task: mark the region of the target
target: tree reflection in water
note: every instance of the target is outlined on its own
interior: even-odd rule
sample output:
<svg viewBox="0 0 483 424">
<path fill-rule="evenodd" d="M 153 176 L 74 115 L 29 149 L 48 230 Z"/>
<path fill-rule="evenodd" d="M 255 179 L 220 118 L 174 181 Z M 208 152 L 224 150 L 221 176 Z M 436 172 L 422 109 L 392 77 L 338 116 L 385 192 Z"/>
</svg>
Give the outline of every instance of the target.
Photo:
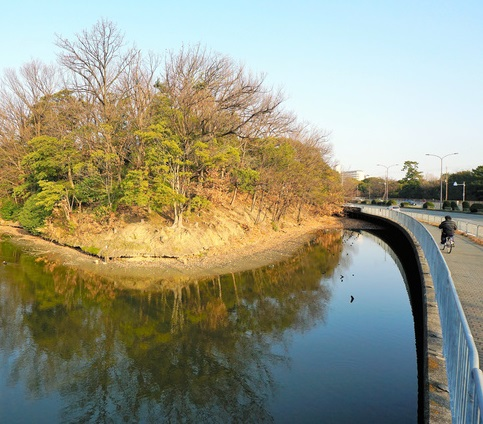
<svg viewBox="0 0 483 424">
<path fill-rule="evenodd" d="M 37 399 L 61 398 L 62 408 L 54 417 L 63 422 L 196 422 L 269 422 L 273 420 L 267 409 L 267 402 L 277 390 L 271 371 L 274 365 L 286 363 L 289 359 L 276 348 L 290 343 L 290 331 L 308 329 L 325 318 L 327 304 L 331 297 L 331 287 L 323 275 L 329 276 L 340 261 L 343 241 L 341 232 L 323 232 L 297 255 L 278 265 L 201 281 L 179 284 L 163 282 L 163 289 L 158 292 L 117 291 L 113 282 L 50 263 L 42 262 L 20 252 L 8 242 L 2 242 L 0 255 L 10 263 L 0 271 L 0 356 L 8 371 L 8 386 L 23 386 L 27 392 L 23 397 Z M 29 405 L 31 417 L 36 416 L 35 403 Z"/>
</svg>

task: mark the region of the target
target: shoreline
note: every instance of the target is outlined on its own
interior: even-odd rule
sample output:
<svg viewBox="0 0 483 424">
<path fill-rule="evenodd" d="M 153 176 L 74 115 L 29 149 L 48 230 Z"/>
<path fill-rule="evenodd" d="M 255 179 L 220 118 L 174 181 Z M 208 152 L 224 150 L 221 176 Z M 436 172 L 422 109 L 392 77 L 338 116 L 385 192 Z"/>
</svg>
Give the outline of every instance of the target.
<svg viewBox="0 0 483 424">
<path fill-rule="evenodd" d="M 326 230 L 342 230 L 346 228 L 359 228 L 360 224 L 346 218 L 325 217 L 308 221 L 300 226 L 288 228 L 268 234 L 254 234 L 251 238 L 232 245 L 214 249 L 202 256 L 187 256 L 179 258 L 153 258 L 139 257 L 127 259 L 118 259 L 104 262 L 98 257 L 89 255 L 74 248 L 60 245 L 30 234 L 19 228 L 0 224 L 0 234 L 5 235 L 15 244 L 30 254 L 45 262 L 72 268 L 113 281 L 117 287 L 143 289 L 169 282 L 182 282 L 215 277 L 224 274 L 235 273 L 270 265 L 291 257 L 301 248 L 312 240 L 317 231 Z"/>
</svg>

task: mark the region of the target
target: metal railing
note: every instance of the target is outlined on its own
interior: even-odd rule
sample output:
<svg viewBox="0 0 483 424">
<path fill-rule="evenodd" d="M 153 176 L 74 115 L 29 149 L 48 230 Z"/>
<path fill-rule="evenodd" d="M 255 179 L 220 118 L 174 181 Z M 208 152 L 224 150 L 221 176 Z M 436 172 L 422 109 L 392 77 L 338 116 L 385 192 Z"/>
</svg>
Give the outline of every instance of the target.
<svg viewBox="0 0 483 424">
<path fill-rule="evenodd" d="M 452 215 L 452 219 L 457 223 L 458 229 L 465 233 L 466 235 L 470 235 L 474 236 L 478 238 L 483 238 L 483 225 L 463 219 L 461 219 Z M 404 213 L 415 218 L 420 221 L 431 223 L 440 224 L 442 217 L 439 215 L 416 212 L 412 212 L 409 210 L 404 209 Z"/>
<path fill-rule="evenodd" d="M 451 406 L 451 411 L 453 423 L 478 423 L 483 424 L 483 374 L 480 369 L 478 353 L 448 267 L 433 237 L 423 225 L 408 214 L 381 208 L 361 207 L 361 211 L 366 214 L 381 216 L 396 222 L 411 232 L 418 241 L 423 251 L 429 266 L 433 281 L 440 317 L 443 336 L 443 348 L 446 364 Z M 440 221 L 442 217 L 436 217 Z"/>
</svg>

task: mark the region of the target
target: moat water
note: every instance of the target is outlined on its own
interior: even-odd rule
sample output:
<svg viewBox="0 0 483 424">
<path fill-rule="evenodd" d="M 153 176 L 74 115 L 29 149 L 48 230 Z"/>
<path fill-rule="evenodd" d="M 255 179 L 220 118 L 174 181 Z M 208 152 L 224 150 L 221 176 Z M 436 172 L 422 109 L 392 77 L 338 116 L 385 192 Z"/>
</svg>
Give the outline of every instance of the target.
<svg viewBox="0 0 483 424">
<path fill-rule="evenodd" d="M 413 423 L 418 421 L 418 377 L 414 320 L 407 290 L 408 278 L 392 249 L 381 239 L 368 232 L 333 231 L 323 233 L 291 259 L 277 265 L 211 279 L 179 284 L 165 283 L 159 292 L 119 291 L 112 282 L 81 274 L 57 264 L 47 263 L 21 251 L 5 238 L 0 244 L 0 423 L 139 423 L 181 422 L 188 423 L 295 423 Z"/>
</svg>

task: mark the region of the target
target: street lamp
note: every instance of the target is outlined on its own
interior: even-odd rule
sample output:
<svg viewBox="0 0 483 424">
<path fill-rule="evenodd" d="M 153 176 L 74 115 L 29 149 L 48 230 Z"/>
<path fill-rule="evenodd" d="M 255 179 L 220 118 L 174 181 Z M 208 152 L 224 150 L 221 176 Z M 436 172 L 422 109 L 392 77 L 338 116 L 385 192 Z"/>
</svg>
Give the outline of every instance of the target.
<svg viewBox="0 0 483 424">
<path fill-rule="evenodd" d="M 464 182 L 461 184 L 456 183 L 458 182 L 454 182 L 453 186 L 463 186 L 463 196 L 462 200 L 464 203 L 465 199 L 465 182 Z"/>
<path fill-rule="evenodd" d="M 457 155 L 459 153 L 455 152 L 457 153 L 452 153 L 442 156 L 437 155 L 433 154 L 426 154 L 426 156 L 433 156 L 439 158 L 441 162 L 440 175 L 440 209 L 442 209 L 443 199 L 443 181 L 442 177 L 443 173 L 443 159 L 449 156 L 453 155 Z"/>
<path fill-rule="evenodd" d="M 394 166 L 398 166 L 398 164 L 395 164 L 387 166 L 382 164 L 377 164 L 377 166 L 381 166 L 385 168 L 386 168 L 385 183 L 385 190 L 383 200 L 385 200 L 387 203 L 388 197 L 388 169 Z"/>
</svg>

